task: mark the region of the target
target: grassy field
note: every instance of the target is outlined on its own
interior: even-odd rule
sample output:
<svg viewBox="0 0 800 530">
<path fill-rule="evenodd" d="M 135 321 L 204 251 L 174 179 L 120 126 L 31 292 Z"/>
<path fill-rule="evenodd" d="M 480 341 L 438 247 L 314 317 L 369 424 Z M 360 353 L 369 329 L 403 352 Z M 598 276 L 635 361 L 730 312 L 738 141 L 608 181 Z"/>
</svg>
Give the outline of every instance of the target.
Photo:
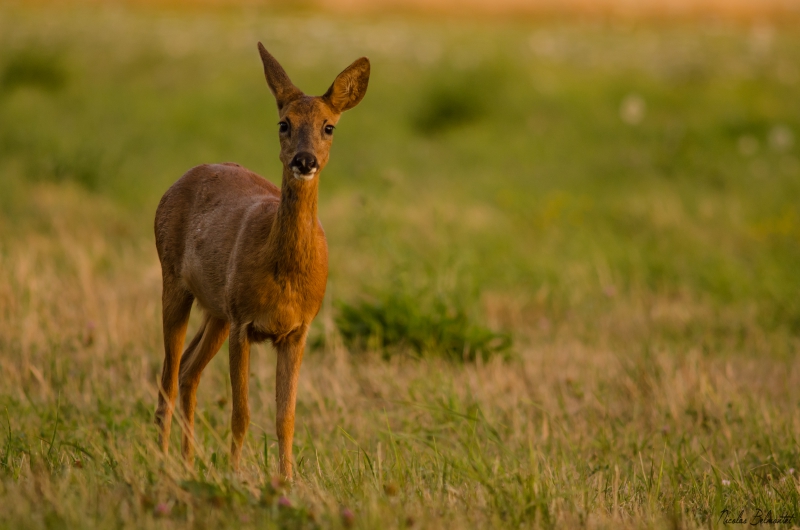
<svg viewBox="0 0 800 530">
<path fill-rule="evenodd" d="M 750 523 L 787 516 L 800 526 L 800 34 L 797 27 L 703 21 L 667 24 L 584 21 L 437 21 L 421 18 L 363 17 L 222 10 L 199 11 L 117 8 L 0 8 L 0 528 L 692 528 L 721 527 L 741 514 Z M 360 55 L 370 56 L 373 73 L 365 102 L 343 116 L 320 188 L 320 215 L 330 246 L 330 279 L 301 375 L 295 453 L 298 477 L 291 491 L 277 480 L 273 350 L 265 344 L 254 349 L 250 392 L 252 416 L 240 477 L 229 472 L 230 403 L 226 346 L 208 367 L 198 395 L 198 460 L 190 470 L 177 458 L 179 429 L 173 429 L 172 453 L 166 459 L 156 450 L 153 420 L 161 361 L 160 272 L 152 237 L 152 218 L 161 193 L 188 168 L 204 162 L 236 161 L 279 183 L 276 114 L 255 49 L 262 40 L 303 90 L 320 95 L 339 71 Z"/>
</svg>

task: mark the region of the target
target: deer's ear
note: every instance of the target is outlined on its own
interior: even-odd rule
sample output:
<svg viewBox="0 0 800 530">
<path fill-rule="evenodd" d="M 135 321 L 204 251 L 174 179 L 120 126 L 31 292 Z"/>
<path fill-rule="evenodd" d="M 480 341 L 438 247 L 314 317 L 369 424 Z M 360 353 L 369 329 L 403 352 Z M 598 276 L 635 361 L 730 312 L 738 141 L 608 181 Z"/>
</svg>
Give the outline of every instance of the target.
<svg viewBox="0 0 800 530">
<path fill-rule="evenodd" d="M 260 41 L 258 47 L 263 64 L 266 80 L 269 87 L 276 100 L 277 104 L 279 110 L 289 102 L 304 94 L 293 84 L 283 68 L 278 62 L 265 48 Z"/>
<path fill-rule="evenodd" d="M 363 98 L 367 90 L 370 73 L 370 62 L 366 57 L 362 57 L 354 62 L 339 74 L 331 86 L 323 97 L 337 112 L 341 113 L 357 105 Z"/>
</svg>

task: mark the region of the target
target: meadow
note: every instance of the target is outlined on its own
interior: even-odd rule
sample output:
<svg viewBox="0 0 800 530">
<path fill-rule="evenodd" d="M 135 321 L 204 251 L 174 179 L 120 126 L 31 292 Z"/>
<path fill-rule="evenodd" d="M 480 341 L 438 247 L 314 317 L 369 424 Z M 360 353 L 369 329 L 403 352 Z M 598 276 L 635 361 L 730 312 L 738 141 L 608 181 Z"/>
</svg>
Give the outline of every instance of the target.
<svg viewBox="0 0 800 530">
<path fill-rule="evenodd" d="M 800 525 L 800 35 L 796 22 L 640 21 L 592 18 L 458 19 L 235 9 L 30 6 L 0 5 L 0 528 L 719 528 L 739 516 L 764 525 L 768 515 L 782 526 Z M 208 367 L 198 393 L 198 458 L 190 470 L 179 459 L 179 428 L 174 428 L 170 455 L 159 454 L 153 420 L 161 362 L 160 270 L 151 233 L 154 210 L 163 192 L 192 165 L 233 160 L 279 184 L 277 116 L 256 49 L 260 39 L 302 90 L 321 95 L 339 71 L 363 54 L 373 63 L 366 100 L 342 117 L 320 188 L 320 216 L 331 250 L 326 301 L 315 323 L 301 374 L 295 442 L 296 480 L 291 489 L 278 478 L 274 395 L 275 353 L 267 344 L 253 348 L 250 388 L 252 419 L 239 476 L 229 470 L 230 414 L 227 345 Z"/>
</svg>

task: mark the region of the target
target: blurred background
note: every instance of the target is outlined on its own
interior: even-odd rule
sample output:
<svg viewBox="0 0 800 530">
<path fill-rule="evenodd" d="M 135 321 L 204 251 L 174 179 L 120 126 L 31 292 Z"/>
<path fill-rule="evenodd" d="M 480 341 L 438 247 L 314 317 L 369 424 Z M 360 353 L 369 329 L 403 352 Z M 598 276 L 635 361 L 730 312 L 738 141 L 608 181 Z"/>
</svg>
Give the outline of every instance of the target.
<svg viewBox="0 0 800 530">
<path fill-rule="evenodd" d="M 711 348 L 794 350 L 800 326 L 800 237 L 799 196 L 800 51 L 796 2 L 715 1 L 581 2 L 401 2 L 208 2 L 111 2 L 5 3 L 0 12 L 0 232 L 6 256 L 36 239 L 67 237 L 83 252 L 87 276 L 99 271 L 157 294 L 158 271 L 151 239 L 151 219 L 160 195 L 188 168 L 204 162 L 235 161 L 279 183 L 274 103 L 264 83 L 255 43 L 261 39 L 305 92 L 321 95 L 338 72 L 360 55 L 370 56 L 374 70 L 367 99 L 342 122 L 320 192 L 320 213 L 331 247 L 328 323 L 353 341 L 356 335 L 399 335 L 454 325 L 469 343 L 501 339 L 487 330 L 514 334 L 524 342 L 550 338 L 559 332 L 618 340 L 707 341 Z M 74 306 L 76 323 L 102 321 L 100 302 Z M 144 284 L 122 273 L 121 266 L 149 272 Z M 752 342 L 763 334 L 781 339 Z M 325 341 L 320 324 L 315 345 Z"/>
</svg>

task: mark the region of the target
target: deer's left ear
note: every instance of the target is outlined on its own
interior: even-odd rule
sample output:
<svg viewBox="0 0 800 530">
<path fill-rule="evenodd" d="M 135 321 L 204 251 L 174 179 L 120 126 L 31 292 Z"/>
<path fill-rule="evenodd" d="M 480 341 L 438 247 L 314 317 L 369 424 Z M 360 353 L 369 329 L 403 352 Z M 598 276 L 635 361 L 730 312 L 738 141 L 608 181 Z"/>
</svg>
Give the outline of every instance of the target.
<svg viewBox="0 0 800 530">
<path fill-rule="evenodd" d="M 363 99 L 367 89 L 370 73 L 370 62 L 366 57 L 362 57 L 354 62 L 339 74 L 331 86 L 323 96 L 332 108 L 341 113 L 354 107 Z"/>
</svg>

